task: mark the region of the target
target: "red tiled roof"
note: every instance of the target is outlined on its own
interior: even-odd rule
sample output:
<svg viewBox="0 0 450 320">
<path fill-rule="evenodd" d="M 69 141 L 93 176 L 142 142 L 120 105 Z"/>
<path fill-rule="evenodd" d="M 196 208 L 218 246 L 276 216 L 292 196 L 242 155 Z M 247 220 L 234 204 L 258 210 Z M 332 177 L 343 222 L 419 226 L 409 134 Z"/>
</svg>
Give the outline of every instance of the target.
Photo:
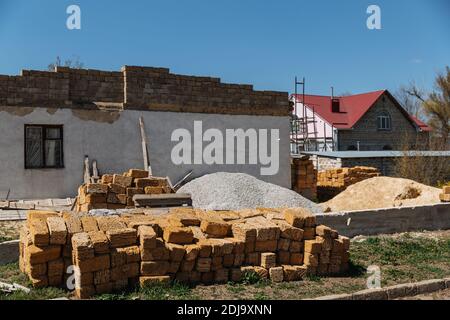
<svg viewBox="0 0 450 320">
<path fill-rule="evenodd" d="M 372 92 L 340 97 L 333 97 L 339 99 L 340 103 L 340 112 L 332 112 L 331 106 L 332 98 L 329 96 L 309 95 L 305 95 L 305 104 L 326 121 L 331 124 L 336 128 L 341 129 L 351 129 L 374 104 L 382 94 L 386 93 L 390 95 L 390 93 L 386 90 L 382 90 Z M 432 131 L 427 125 L 408 113 L 400 106 L 401 109 L 409 119 L 423 131 Z M 297 94 L 297 102 L 302 103 L 302 94 Z M 295 95 L 290 96 L 294 97 Z"/>
</svg>

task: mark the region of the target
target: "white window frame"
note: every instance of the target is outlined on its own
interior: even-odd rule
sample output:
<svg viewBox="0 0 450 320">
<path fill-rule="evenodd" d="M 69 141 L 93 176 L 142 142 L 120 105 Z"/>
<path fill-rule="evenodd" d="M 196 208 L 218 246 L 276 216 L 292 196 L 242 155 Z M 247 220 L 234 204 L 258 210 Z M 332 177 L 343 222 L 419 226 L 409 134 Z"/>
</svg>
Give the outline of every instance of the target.
<svg viewBox="0 0 450 320">
<path fill-rule="evenodd" d="M 383 113 L 377 117 L 377 129 L 380 131 L 388 131 L 392 129 L 391 117 L 390 116 L 388 113 Z"/>
</svg>

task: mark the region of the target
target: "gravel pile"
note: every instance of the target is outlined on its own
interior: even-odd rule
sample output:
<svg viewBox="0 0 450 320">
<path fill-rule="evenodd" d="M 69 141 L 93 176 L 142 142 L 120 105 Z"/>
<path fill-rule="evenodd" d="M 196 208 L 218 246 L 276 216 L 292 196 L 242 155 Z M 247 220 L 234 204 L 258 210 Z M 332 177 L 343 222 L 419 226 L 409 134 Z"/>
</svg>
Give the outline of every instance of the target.
<svg viewBox="0 0 450 320">
<path fill-rule="evenodd" d="M 177 193 L 187 193 L 191 194 L 194 208 L 198 208 L 210 210 L 235 210 L 260 207 L 272 208 L 287 207 L 303 207 L 309 209 L 314 213 L 318 213 L 323 212 L 320 206 L 291 190 L 269 183 L 259 180 L 252 176 L 241 173 L 228 173 L 221 172 L 217 173 L 205 175 L 190 182 L 179 189 Z"/>
</svg>

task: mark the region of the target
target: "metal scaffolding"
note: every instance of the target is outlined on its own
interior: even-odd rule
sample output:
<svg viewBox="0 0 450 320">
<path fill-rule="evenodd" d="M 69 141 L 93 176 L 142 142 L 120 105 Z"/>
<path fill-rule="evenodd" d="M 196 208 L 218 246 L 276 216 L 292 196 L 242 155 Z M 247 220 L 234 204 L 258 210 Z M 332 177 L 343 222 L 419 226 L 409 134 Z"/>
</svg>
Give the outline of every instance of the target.
<svg viewBox="0 0 450 320">
<path fill-rule="evenodd" d="M 305 100 L 305 78 L 303 77 L 302 81 L 298 81 L 298 77 L 295 77 L 295 93 L 293 101 L 294 105 L 293 112 L 291 118 L 291 153 L 298 154 L 303 151 L 332 151 L 335 149 L 334 140 L 334 128 L 331 124 L 331 130 L 332 132 L 331 137 L 327 137 L 326 123 L 323 124 L 323 137 L 318 137 L 318 132 L 316 114 L 314 105 L 306 105 Z M 299 98 L 298 88 L 301 84 L 302 88 L 301 99 L 299 102 L 298 96 Z M 299 117 L 298 106 L 301 102 L 301 108 L 303 109 Z"/>
</svg>

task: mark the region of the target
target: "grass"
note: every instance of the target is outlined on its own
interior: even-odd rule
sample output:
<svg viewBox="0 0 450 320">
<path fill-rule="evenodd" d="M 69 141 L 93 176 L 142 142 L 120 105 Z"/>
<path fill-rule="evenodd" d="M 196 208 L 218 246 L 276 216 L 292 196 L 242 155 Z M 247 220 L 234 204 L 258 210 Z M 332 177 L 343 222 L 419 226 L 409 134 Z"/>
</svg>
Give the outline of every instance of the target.
<svg viewBox="0 0 450 320">
<path fill-rule="evenodd" d="M 360 242 L 352 242 L 350 253 L 350 269 L 346 274 L 334 277 L 307 276 L 303 281 L 293 282 L 272 283 L 266 279 L 262 279 L 255 273 L 247 272 L 239 283 L 229 282 L 225 284 L 208 286 L 200 285 L 195 287 L 176 282 L 166 285 L 154 285 L 143 288 L 137 288 L 111 294 L 98 295 L 93 299 L 108 300 L 164 300 L 205 299 L 236 299 L 255 300 L 278 299 L 300 299 L 332 294 L 349 293 L 365 289 L 367 276 L 366 268 L 371 265 L 376 265 L 380 267 L 383 287 L 396 284 L 450 276 L 450 232 L 433 238 L 427 237 L 414 237 L 408 234 L 397 236 L 369 237 Z M 48 288 L 46 289 L 33 289 L 29 295 L 19 292 L 11 294 L 0 294 L 0 299 L 49 299 L 69 295 L 64 290 Z M 26 286 L 30 285 L 25 275 L 20 273 L 17 264 L 11 264 L 4 266 L 0 266 L 0 280 L 11 283 L 16 282 Z"/>
<path fill-rule="evenodd" d="M 399 282 L 420 281 L 426 279 L 447 277 L 450 273 L 450 238 L 439 239 L 427 238 L 415 238 L 407 234 L 397 238 L 385 237 L 372 237 L 361 243 L 352 243 L 351 254 L 351 260 L 356 264 L 366 267 L 370 265 L 378 265 L 381 269 L 382 285 L 388 285 Z"/>
<path fill-rule="evenodd" d="M 189 286 L 175 281 L 170 284 L 155 284 L 151 285 L 141 288 L 136 288 L 132 290 L 124 291 L 120 293 L 99 295 L 93 298 L 100 300 L 195 300 L 200 299 L 192 294 L 192 288 Z"/>
<path fill-rule="evenodd" d="M 30 289 L 32 290 L 28 293 L 19 290 L 11 293 L 5 293 L 0 290 L 0 300 L 40 300 L 51 299 L 68 296 L 68 292 L 58 288 L 50 288 Z M 0 280 L 11 284 L 16 283 L 27 287 L 32 288 L 31 284 L 26 275 L 22 274 L 19 269 L 18 263 L 13 263 L 5 265 L 0 265 Z"/>
<path fill-rule="evenodd" d="M 6 241 L 14 240 L 19 239 L 19 235 L 20 229 L 22 226 L 24 222 L 22 221 L 0 221 L 0 243 Z"/>
<path fill-rule="evenodd" d="M 7 241 L 15 240 L 11 237 L 5 236 L 1 236 L 0 234 L 0 243 Z"/>
</svg>

